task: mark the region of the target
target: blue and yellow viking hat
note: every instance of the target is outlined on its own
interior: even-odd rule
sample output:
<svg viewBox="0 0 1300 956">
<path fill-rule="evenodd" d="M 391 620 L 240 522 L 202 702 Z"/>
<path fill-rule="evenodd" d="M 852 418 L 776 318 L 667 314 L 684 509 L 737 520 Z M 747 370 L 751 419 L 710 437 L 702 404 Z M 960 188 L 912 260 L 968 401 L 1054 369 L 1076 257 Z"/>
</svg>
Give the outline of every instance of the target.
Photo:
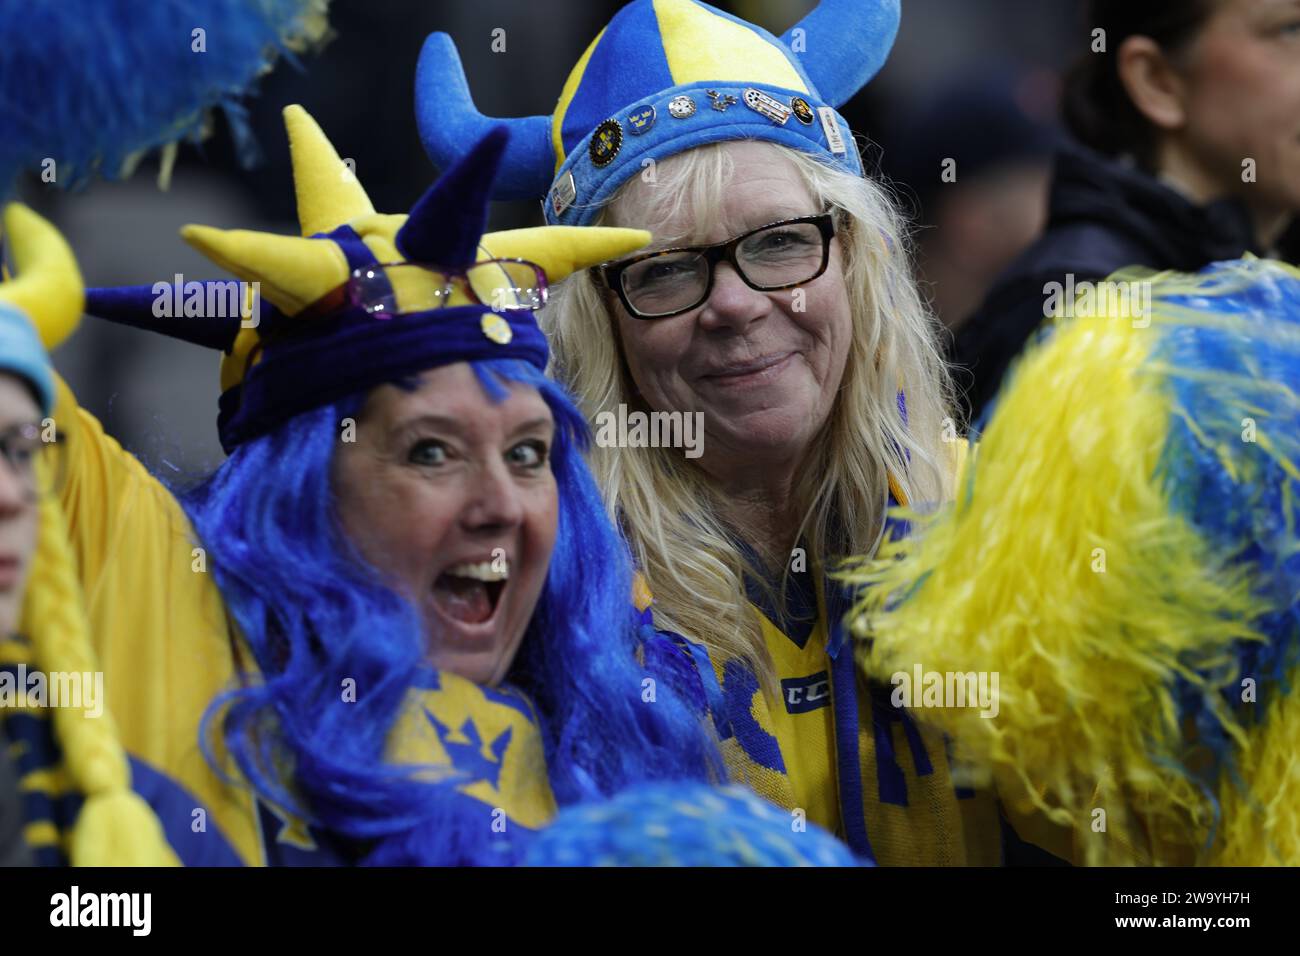
<svg viewBox="0 0 1300 956">
<path fill-rule="evenodd" d="M 567 79 L 554 114 L 506 120 L 512 132 L 511 151 L 496 187 L 497 199 L 543 198 L 548 222 L 578 225 L 590 223 L 620 185 L 642 170 L 643 164 L 709 143 L 747 139 L 770 141 L 808 152 L 859 176 L 863 166 L 846 121 L 835 111 L 879 72 L 898 32 L 900 0 L 824 0 L 802 21 L 779 38 L 754 25 L 695 0 L 635 0 L 623 8 L 589 46 Z M 454 43 L 446 33 L 433 33 L 425 42 L 416 77 L 417 121 L 426 151 L 439 169 L 449 166 L 496 121 L 475 109 Z"/>
<path fill-rule="evenodd" d="M 376 265 L 413 262 L 457 270 L 487 258 L 523 258 L 543 267 L 550 282 L 642 247 L 651 237 L 641 230 L 545 227 L 485 234 L 490 191 L 508 139 L 504 128 L 493 128 L 424 194 L 408 215 L 377 214 L 361 185 L 305 109 L 290 105 L 284 113 L 290 144 L 302 237 L 190 225 L 181 235 L 208 258 L 248 283 L 258 283 L 263 304 L 254 312 L 247 299 L 220 315 L 155 316 L 158 285 L 87 290 L 88 313 L 223 350 L 218 430 L 225 450 L 270 431 L 296 415 L 366 389 L 453 362 L 507 358 L 522 359 L 544 370 L 548 355 L 547 343 L 530 311 L 492 312 L 457 290 L 443 307 L 377 319 L 341 294 L 353 271 Z M 399 308 L 405 291 L 395 287 Z"/>
<path fill-rule="evenodd" d="M 15 276 L 0 284 L 0 370 L 14 374 L 28 382 L 36 396 L 43 416 L 53 410 L 55 392 L 48 352 L 63 342 L 79 324 L 84 298 L 80 275 L 67 244 L 54 228 L 25 206 L 12 204 L 5 209 L 4 224 L 14 261 Z"/>
</svg>

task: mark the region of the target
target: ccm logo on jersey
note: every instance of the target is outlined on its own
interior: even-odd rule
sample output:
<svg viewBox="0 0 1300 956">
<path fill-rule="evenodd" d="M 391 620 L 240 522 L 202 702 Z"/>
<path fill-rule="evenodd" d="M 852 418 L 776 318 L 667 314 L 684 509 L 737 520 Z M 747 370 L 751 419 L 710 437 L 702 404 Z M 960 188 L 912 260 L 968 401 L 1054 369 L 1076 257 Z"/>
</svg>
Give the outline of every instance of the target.
<svg viewBox="0 0 1300 956">
<path fill-rule="evenodd" d="M 830 689 L 828 672 L 824 671 L 807 677 L 783 679 L 781 685 L 787 713 L 795 714 L 808 712 L 830 705 Z"/>
</svg>

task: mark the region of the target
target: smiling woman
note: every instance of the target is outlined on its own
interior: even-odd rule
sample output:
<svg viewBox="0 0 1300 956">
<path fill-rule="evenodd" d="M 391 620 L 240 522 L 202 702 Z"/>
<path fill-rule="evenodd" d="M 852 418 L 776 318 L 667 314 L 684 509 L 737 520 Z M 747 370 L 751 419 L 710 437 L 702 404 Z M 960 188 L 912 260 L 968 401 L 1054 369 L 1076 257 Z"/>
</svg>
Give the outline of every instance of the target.
<svg viewBox="0 0 1300 956">
<path fill-rule="evenodd" d="M 692 648 L 722 737 L 728 772 L 767 799 L 831 830 L 861 857 L 889 864 L 993 864 L 1003 860 L 1003 834 L 995 794 L 957 785 L 945 738 L 891 700 L 890 688 L 862 680 L 845 645 L 842 624 L 849 598 L 832 573 L 841 557 L 874 553 L 881 538 L 904 530 L 889 514 L 890 505 L 934 506 L 948 497 L 964 450 L 950 413 L 950 383 L 937 346 L 937 327 L 911 278 L 904 225 L 886 189 L 866 175 L 838 106 L 859 90 L 882 64 L 898 28 L 898 3 L 827 0 L 781 38 L 696 0 L 633 0 L 610 21 L 572 71 L 550 122 L 515 119 L 504 179 L 511 190 L 543 194 L 549 222 L 648 229 L 652 245 L 565 279 L 543 319 L 554 350 L 553 370 L 593 421 L 640 414 L 703 420 L 700 454 L 639 442 L 593 448 L 590 460 L 609 513 L 618 521 L 650 593 L 646 601 L 656 626 Z M 463 130 L 486 121 L 468 100 L 448 92 L 467 89 L 449 38 L 437 34 L 427 39 L 417 78 L 421 134 L 439 165 L 462 154 Z"/>
<path fill-rule="evenodd" d="M 558 495 L 549 459 L 556 429 L 554 417 L 540 393 L 523 383 L 511 382 L 498 402 L 487 401 L 476 367 L 457 363 L 423 373 L 409 389 L 385 384 L 371 393 L 358 416 L 358 442 L 342 445 L 334 463 L 338 502 L 343 529 L 366 562 L 393 575 L 422 618 L 433 664 L 481 683 L 498 685 L 510 668 L 544 584 L 557 529 Z"/>
<path fill-rule="evenodd" d="M 545 280 L 639 248 L 646 234 L 628 230 L 541 229 L 482 235 L 487 197 L 505 138 L 494 132 L 425 194 L 409 216 L 380 216 L 310 116 L 295 106 L 286 110 L 304 238 L 187 227 L 188 241 L 267 295 L 254 325 L 233 314 L 170 319 L 153 317 L 154 287 L 90 290 L 87 311 L 223 348 L 220 429 L 229 459 L 205 481 L 176 498 L 100 430 L 63 387 L 55 417 L 67 423 L 64 496 L 87 589 L 99 596 L 90 609 L 110 706 L 135 763 L 135 785 L 157 808 L 171 845 L 186 863 L 505 863 L 519 859 L 530 837 L 562 804 L 605 797 L 638 780 L 708 779 L 717 758 L 676 660 L 686 653 L 641 627 L 633 607 L 630 563 L 582 459 L 586 425 L 561 388 L 542 374 L 547 348 L 531 312 L 545 300 Z M 154 589 L 167 596 L 126 613 L 117 595 Z M 484 263 L 502 264 L 499 283 L 484 277 Z M 650 708 L 643 697 L 646 679 L 656 685 Z"/>
</svg>

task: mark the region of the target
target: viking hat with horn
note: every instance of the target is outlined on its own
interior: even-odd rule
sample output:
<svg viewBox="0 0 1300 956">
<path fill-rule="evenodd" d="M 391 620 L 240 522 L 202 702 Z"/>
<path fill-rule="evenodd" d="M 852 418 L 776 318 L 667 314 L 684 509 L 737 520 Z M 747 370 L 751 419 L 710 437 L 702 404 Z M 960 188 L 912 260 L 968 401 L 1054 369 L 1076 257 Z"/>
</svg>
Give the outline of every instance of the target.
<svg viewBox="0 0 1300 956">
<path fill-rule="evenodd" d="M 642 171 L 648 163 L 708 143 L 746 139 L 764 140 L 807 151 L 846 171 L 861 175 L 863 167 L 846 121 L 835 111 L 879 72 L 898 32 L 900 0 L 822 0 L 808 16 L 780 37 L 696 0 L 635 0 L 622 9 L 588 47 L 569 76 L 553 115 L 510 119 L 511 149 L 496 185 L 497 199 L 542 198 L 549 223 L 588 225 L 621 184 Z M 475 109 L 455 46 L 448 34 L 434 33 L 425 42 L 416 77 L 417 119 L 424 146 L 436 167 L 448 168 L 496 122 Z"/>
<path fill-rule="evenodd" d="M 80 274 L 70 248 L 55 228 L 25 206 L 15 203 L 5 209 L 4 224 L 9 240 L 15 271 L 14 277 L 0 284 L 0 370 L 15 374 L 30 384 L 44 416 L 53 409 L 55 390 L 48 352 L 63 342 L 78 325 L 82 313 L 83 289 Z"/>
<path fill-rule="evenodd" d="M 490 192 L 508 137 L 505 128 L 493 128 L 419 199 L 409 215 L 377 214 L 358 180 L 307 112 L 294 105 L 285 109 L 302 237 L 187 225 L 181 235 L 202 253 L 248 285 L 233 296 L 218 287 L 234 283 L 187 283 L 183 290 L 166 284 L 87 290 L 88 313 L 223 350 L 218 430 L 226 451 L 304 412 L 365 389 L 458 361 L 515 358 L 545 368 L 548 346 L 529 308 L 494 300 L 502 296 L 544 295 L 546 282 L 642 247 L 650 235 L 640 230 L 545 227 L 484 234 Z M 542 268 L 540 287 L 525 289 L 508 264 L 521 260 Z M 502 265 L 485 280 L 455 284 L 445 281 L 489 260 Z M 168 306 L 183 299 L 183 309 Z M 376 310 L 375 299 L 389 304 Z"/>
</svg>

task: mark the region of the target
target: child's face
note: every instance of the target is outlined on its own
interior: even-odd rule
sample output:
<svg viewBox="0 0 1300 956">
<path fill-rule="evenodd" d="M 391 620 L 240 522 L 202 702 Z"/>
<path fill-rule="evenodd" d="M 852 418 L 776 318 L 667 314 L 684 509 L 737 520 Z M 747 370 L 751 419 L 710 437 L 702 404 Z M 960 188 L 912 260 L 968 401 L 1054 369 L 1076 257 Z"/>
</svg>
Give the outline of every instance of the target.
<svg viewBox="0 0 1300 956">
<path fill-rule="evenodd" d="M 0 373 L 0 437 L 5 449 L 4 461 L 0 461 L 0 637 L 12 633 L 18 623 L 24 588 L 37 542 L 38 513 L 34 468 L 36 455 L 41 445 L 39 435 L 40 412 L 28 385 L 11 375 Z"/>
</svg>

